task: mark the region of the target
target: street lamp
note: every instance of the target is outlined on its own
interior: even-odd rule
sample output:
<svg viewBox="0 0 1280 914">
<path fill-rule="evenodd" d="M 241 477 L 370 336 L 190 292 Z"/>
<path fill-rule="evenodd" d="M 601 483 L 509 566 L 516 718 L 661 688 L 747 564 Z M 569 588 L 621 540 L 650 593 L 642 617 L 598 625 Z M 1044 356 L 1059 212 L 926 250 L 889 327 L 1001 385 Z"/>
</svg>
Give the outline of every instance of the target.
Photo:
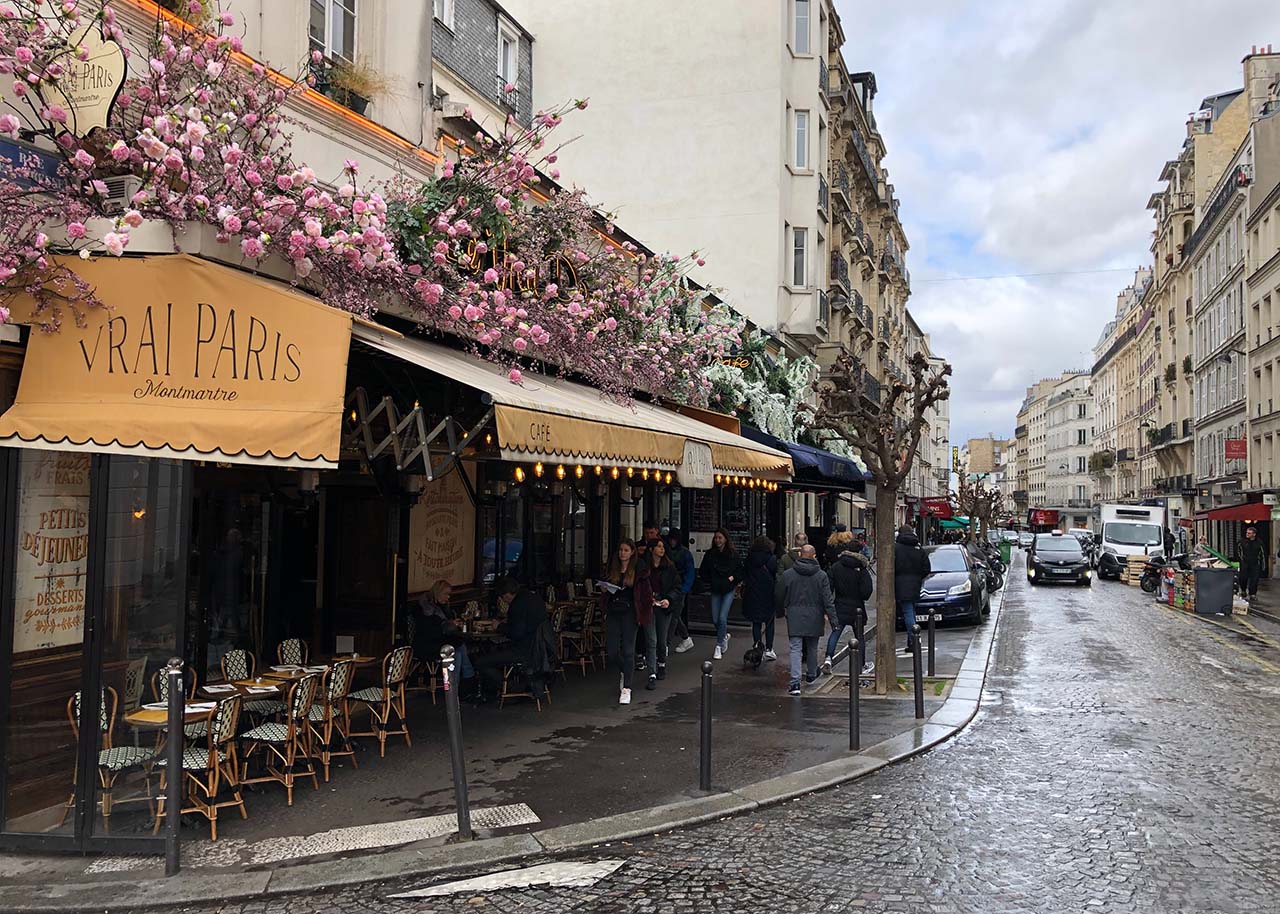
<svg viewBox="0 0 1280 914">
<path fill-rule="evenodd" d="M 1234 354 L 1244 357 L 1247 354 L 1242 350 L 1232 348 L 1217 355 L 1215 360 L 1218 362 L 1229 365 L 1233 361 L 1231 357 Z"/>
</svg>

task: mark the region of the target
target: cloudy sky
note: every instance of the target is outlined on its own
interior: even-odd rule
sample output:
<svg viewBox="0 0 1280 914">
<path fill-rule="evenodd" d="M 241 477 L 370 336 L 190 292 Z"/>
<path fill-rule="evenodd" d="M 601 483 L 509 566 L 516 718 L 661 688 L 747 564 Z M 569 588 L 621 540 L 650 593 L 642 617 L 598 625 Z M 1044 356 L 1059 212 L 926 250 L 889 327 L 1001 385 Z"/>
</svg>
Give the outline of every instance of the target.
<svg viewBox="0 0 1280 914">
<path fill-rule="evenodd" d="M 1241 60 L 1253 45 L 1280 44 L 1280 19 L 1271 3 L 1248 0 L 1003 0 L 913 0 L 905 3 L 836 0 L 847 39 L 845 54 L 850 71 L 873 70 L 877 77 L 876 119 L 889 151 L 886 159 L 911 246 L 912 312 L 931 337 L 933 349 L 953 362 L 952 440 L 987 434 L 1010 435 L 1027 384 L 1065 368 L 1089 368 L 1093 345 L 1135 267 L 1148 262 L 1152 219 L 1145 206 L 1164 162 L 1176 155 L 1185 136 L 1185 120 L 1204 96 L 1241 87 Z M 1001 279 L 942 281 L 950 277 L 993 277 Z"/>
</svg>

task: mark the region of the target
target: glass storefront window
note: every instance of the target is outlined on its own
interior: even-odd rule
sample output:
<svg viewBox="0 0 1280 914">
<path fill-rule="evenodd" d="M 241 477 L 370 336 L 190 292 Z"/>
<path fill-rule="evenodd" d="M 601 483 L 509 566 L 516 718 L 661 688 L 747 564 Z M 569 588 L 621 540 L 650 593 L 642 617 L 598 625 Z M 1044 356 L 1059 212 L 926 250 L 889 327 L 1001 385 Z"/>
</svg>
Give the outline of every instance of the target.
<svg viewBox="0 0 1280 914">
<path fill-rule="evenodd" d="M 584 496 L 575 487 L 569 486 L 563 500 L 565 512 L 561 531 L 560 572 L 564 580 L 577 581 L 585 577 L 587 506 Z"/>
</svg>

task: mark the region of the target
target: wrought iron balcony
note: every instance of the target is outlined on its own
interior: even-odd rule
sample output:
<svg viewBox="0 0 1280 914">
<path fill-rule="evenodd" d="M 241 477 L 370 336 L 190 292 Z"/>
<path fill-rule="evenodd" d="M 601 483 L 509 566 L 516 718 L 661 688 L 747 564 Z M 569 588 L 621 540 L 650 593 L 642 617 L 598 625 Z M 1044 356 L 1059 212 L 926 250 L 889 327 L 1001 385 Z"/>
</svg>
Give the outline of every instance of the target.
<svg viewBox="0 0 1280 914">
<path fill-rule="evenodd" d="M 826 218 L 829 211 L 829 189 L 827 181 L 824 175 L 819 174 L 819 195 L 818 200 L 820 213 Z"/>
<path fill-rule="evenodd" d="M 831 164 L 831 187 L 838 201 L 842 203 L 847 209 L 852 209 L 852 197 L 848 170 L 843 162 L 837 161 Z"/>
<path fill-rule="evenodd" d="M 830 311 L 831 309 L 830 298 L 825 291 L 818 290 L 818 322 L 824 328 L 828 327 L 830 323 Z"/>
<path fill-rule="evenodd" d="M 833 252 L 831 256 L 831 267 L 830 276 L 832 285 L 838 285 L 847 297 L 851 289 L 848 262 L 844 256 L 838 252 Z"/>
<path fill-rule="evenodd" d="M 828 69 L 824 61 L 819 60 L 819 81 L 820 89 L 824 98 L 830 94 L 830 81 Z"/>
</svg>

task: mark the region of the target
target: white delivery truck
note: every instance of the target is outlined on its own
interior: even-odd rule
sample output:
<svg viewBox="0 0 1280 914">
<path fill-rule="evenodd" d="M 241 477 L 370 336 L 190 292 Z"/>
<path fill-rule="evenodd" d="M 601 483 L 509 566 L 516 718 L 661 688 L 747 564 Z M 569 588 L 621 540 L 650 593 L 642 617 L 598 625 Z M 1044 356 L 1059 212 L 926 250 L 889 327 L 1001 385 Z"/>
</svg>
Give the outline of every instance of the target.
<svg viewBox="0 0 1280 914">
<path fill-rule="evenodd" d="M 1165 520 L 1165 509 L 1156 505 L 1103 504 L 1101 508 L 1101 528 L 1098 573 L 1101 578 L 1111 577 L 1118 579 L 1129 556 L 1148 556 L 1163 555 Z"/>
</svg>

